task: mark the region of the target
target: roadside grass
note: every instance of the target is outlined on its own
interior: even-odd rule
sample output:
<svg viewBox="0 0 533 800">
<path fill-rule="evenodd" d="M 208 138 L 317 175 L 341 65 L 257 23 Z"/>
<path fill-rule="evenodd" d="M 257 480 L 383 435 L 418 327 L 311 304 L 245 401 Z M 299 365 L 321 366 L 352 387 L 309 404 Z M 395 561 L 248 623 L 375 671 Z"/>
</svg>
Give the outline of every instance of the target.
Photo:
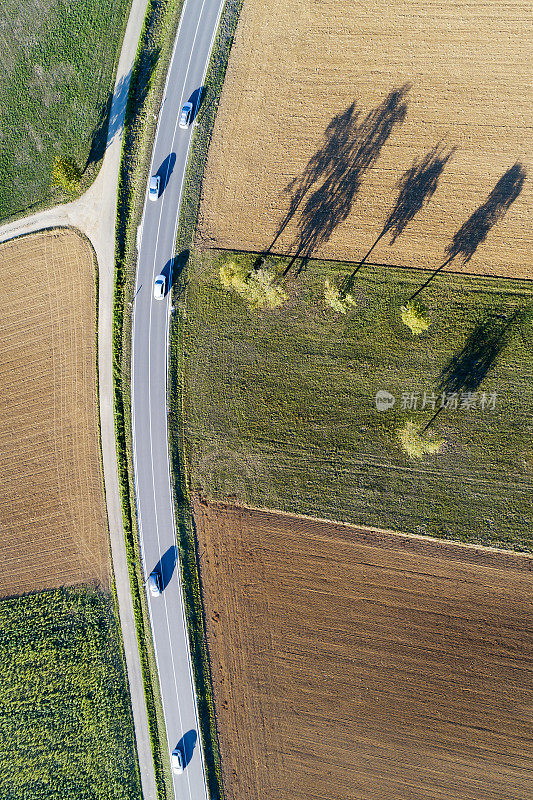
<svg viewBox="0 0 533 800">
<path fill-rule="evenodd" d="M 109 111 L 120 48 L 129 12 L 130 1 L 112 0 L 104 4 L 99 0 L 78 0 L 68 3 L 58 0 L 43 0 L 39 2 L 3 0 L 0 12 L 0 50 L 2 54 L 2 70 L 0 76 L 0 128 L 2 135 L 0 153 L 0 219 L 4 220 L 71 198 L 70 194 L 51 183 L 54 164 L 57 157 L 72 159 L 83 174 L 77 193 L 81 194 L 94 180 L 104 154 Z"/>
<path fill-rule="evenodd" d="M 533 483 L 533 453 L 532 440 L 533 360 L 530 319 L 516 322 L 478 390 L 477 404 L 496 393 L 496 410 L 443 410 L 429 427 L 435 437 L 446 441 L 440 453 L 413 460 L 403 452 L 397 434 L 409 420 L 424 427 L 435 413 L 428 402 L 422 411 L 423 393 L 438 398 L 440 373 L 486 319 L 510 319 L 516 310 L 532 306 L 533 286 L 526 281 L 444 273 L 426 288 L 423 299 L 431 321 L 429 329 L 414 337 L 401 321 L 400 308 L 428 274 L 418 270 L 368 266 L 354 288 L 358 306 L 345 315 L 338 314 L 324 302 L 323 289 L 326 280 L 333 282 L 350 267 L 337 262 L 311 261 L 299 278 L 289 277 L 281 282 L 289 297 L 281 309 L 253 311 L 238 295 L 222 287 L 218 272 L 230 260 L 252 267 L 256 254 L 192 251 L 182 328 L 184 383 L 184 439 L 191 488 L 209 498 L 233 498 L 247 504 L 407 532 L 519 550 L 531 548 L 530 494 Z M 379 412 L 373 398 L 380 389 L 395 395 L 395 406 Z M 288 259 L 273 259 L 281 276 Z M 418 395 L 418 409 L 409 409 L 411 392 Z"/>
<path fill-rule="evenodd" d="M 27 800 L 75 797 L 79 800 L 110 797 L 127 800 L 141 797 L 140 780 L 136 761 L 133 722 L 120 643 L 120 634 L 111 595 L 84 587 L 73 589 L 57 589 L 0 601 L 0 740 L 0 796 L 6 798 L 23 797 Z"/>
<path fill-rule="evenodd" d="M 182 7 L 184 0 L 152 0 L 148 6 L 130 84 L 126 114 L 118 193 L 115 261 L 115 287 L 113 317 L 113 350 L 114 406 L 117 458 L 123 521 L 132 595 L 158 794 L 159 800 L 173 797 L 166 732 L 144 583 L 144 576 L 135 508 L 131 429 L 131 304 L 133 300 L 137 254 L 136 249 L 137 228 L 141 220 L 157 118 Z"/>
</svg>

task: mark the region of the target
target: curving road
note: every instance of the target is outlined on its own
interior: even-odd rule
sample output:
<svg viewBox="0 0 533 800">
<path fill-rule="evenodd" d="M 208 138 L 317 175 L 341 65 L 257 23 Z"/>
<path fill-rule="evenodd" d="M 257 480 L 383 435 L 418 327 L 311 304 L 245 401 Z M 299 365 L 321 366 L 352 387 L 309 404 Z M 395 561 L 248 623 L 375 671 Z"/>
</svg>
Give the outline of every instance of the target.
<svg viewBox="0 0 533 800">
<path fill-rule="evenodd" d="M 170 294 L 156 301 L 153 294 L 154 277 L 162 271 L 171 281 L 179 210 L 193 125 L 187 131 L 178 128 L 178 118 L 182 105 L 191 98 L 196 104 L 203 83 L 224 0 L 185 0 L 160 113 L 153 151 L 151 173 L 160 175 L 160 195 L 156 203 L 146 199 L 142 226 L 138 238 L 139 252 L 133 315 L 132 368 L 132 410 L 135 486 L 143 562 L 146 578 L 155 567 L 162 577 L 163 589 L 161 596 L 148 598 L 167 734 L 169 754 L 178 745 L 184 754 L 186 763 L 183 775 L 172 774 L 175 797 L 179 800 L 207 800 L 208 796 L 180 581 L 180 572 L 176 562 L 177 549 L 170 477 L 167 422 L 167 365 Z"/>
</svg>

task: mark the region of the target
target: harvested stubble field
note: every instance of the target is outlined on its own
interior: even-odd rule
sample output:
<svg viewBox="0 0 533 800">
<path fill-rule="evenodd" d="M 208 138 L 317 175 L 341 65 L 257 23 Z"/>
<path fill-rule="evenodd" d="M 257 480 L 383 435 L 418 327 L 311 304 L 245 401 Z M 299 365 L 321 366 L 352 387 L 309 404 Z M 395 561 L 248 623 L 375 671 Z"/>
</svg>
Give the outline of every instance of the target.
<svg viewBox="0 0 533 800">
<path fill-rule="evenodd" d="M 527 173 L 531 166 L 531 14 L 523 0 L 481 2 L 380 0 L 304 2 L 296 0 L 273 4 L 258 0 L 246 0 L 232 51 L 210 150 L 203 192 L 199 241 L 208 246 L 255 251 L 296 252 L 300 247 L 318 257 L 357 261 L 368 251 L 383 227 L 394 201 L 398 179 L 429 153 L 440 162 L 431 203 L 417 212 L 391 248 L 391 236 L 384 236 L 371 257 L 375 263 L 428 268 L 440 265 L 455 234 L 479 207 L 486 216 L 473 218 L 482 242 L 468 260 L 456 258 L 451 268 L 476 273 L 530 278 L 532 184 L 528 178 L 504 214 L 490 214 L 497 182 L 519 161 Z M 391 103 L 391 92 L 404 89 L 400 103 Z"/>
<path fill-rule="evenodd" d="M 226 800 L 347 800 L 408 800 L 481 800 L 530 797 L 533 792 L 533 780 L 530 769 L 531 673 L 533 631 L 531 557 L 474 548 L 261 511 L 196 502 L 195 511 Z"/>
<path fill-rule="evenodd" d="M 109 547 L 99 448 L 96 365 L 95 259 L 88 241 L 72 231 L 64 230 L 25 237 L 0 246 L 0 272 L 3 288 L 0 304 L 0 469 L 2 474 L 0 497 L 0 595 L 16 594 L 45 588 L 82 583 L 109 585 Z"/>
</svg>

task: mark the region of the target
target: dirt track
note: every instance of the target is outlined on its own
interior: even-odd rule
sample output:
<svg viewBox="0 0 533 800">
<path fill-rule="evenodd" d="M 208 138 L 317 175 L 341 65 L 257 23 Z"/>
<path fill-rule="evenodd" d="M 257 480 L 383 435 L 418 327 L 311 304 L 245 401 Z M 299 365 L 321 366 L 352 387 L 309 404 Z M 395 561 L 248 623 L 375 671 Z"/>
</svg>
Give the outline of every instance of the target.
<svg viewBox="0 0 533 800">
<path fill-rule="evenodd" d="M 533 791 L 530 757 L 531 710 L 533 698 L 531 675 L 533 631 L 531 557 L 375 531 L 268 512 L 196 503 L 195 510 L 223 770 L 227 800 L 366 800 L 370 798 L 432 800 L 497 800 L 530 797 Z"/>
<path fill-rule="evenodd" d="M 0 246 L 0 271 L 3 286 L 0 317 L 0 464 L 2 475 L 0 498 L 0 595 L 14 594 L 66 584 L 94 581 L 108 587 L 110 575 L 109 549 L 99 449 L 96 381 L 95 276 L 93 252 L 85 239 L 70 231 L 32 235 Z"/>
<path fill-rule="evenodd" d="M 372 262 L 433 269 L 444 260 L 446 247 L 466 220 L 487 200 L 501 177 L 519 160 L 527 172 L 531 167 L 531 18 L 528 6 L 519 0 L 465 3 L 436 0 L 376 2 L 288 0 L 282 3 L 246 0 L 229 64 L 204 180 L 199 241 L 208 246 L 260 251 L 272 244 L 296 191 L 283 191 L 291 181 L 310 177 L 305 165 L 319 153 L 320 168 L 292 219 L 275 242 L 274 251 L 295 252 L 303 236 L 315 255 L 355 262 L 366 253 L 382 229 L 398 194 L 394 185 L 409 168 L 441 143 L 441 157 L 456 149 L 443 168 L 432 201 L 415 215 L 391 248 L 386 235 L 372 253 Z M 531 213 L 533 198 L 531 178 L 527 178 L 519 195 L 465 264 L 457 257 L 450 270 L 531 278 Z M 378 109 L 390 92 L 407 84 L 411 86 L 405 97 L 407 112 L 403 123 L 397 114 L 389 134 L 375 146 L 370 165 L 365 156 L 345 182 L 329 174 L 331 150 L 336 171 L 347 139 L 366 137 L 363 121 L 368 112 Z M 324 235 L 330 210 L 333 230 Z M 335 130 L 323 133 L 335 117 Z M 345 112 L 355 102 L 352 115 Z"/>
</svg>

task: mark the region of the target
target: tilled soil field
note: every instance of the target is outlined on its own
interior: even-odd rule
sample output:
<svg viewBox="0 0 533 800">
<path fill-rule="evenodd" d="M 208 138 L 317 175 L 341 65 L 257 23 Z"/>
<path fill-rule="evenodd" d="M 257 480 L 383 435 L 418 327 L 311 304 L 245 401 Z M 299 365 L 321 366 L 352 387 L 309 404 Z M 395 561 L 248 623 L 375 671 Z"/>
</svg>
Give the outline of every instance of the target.
<svg viewBox="0 0 533 800">
<path fill-rule="evenodd" d="M 495 800 L 530 797 L 533 793 L 530 742 L 533 693 L 531 675 L 533 633 L 531 557 L 287 515 L 195 501 L 195 513 L 226 800 L 325 800 L 414 799 Z"/>
<path fill-rule="evenodd" d="M 199 242 L 207 246 L 256 251 L 295 252 L 357 262 L 385 230 L 370 260 L 380 264 L 434 268 L 455 252 L 449 270 L 530 278 L 532 189 L 527 173 L 531 166 L 531 15 L 523 0 L 463 3 L 458 0 L 379 1 L 295 0 L 274 4 L 259 0 L 245 0 L 228 68 L 209 155 L 200 216 Z M 406 182 L 411 185 L 391 220 L 390 215 Z"/>
<path fill-rule="evenodd" d="M 85 239 L 67 230 L 28 236 L 0 246 L 0 273 L 3 287 L 0 302 L 0 596 L 84 582 L 109 586 L 109 549 L 99 447 L 96 371 L 95 273 L 93 252 Z"/>
</svg>

